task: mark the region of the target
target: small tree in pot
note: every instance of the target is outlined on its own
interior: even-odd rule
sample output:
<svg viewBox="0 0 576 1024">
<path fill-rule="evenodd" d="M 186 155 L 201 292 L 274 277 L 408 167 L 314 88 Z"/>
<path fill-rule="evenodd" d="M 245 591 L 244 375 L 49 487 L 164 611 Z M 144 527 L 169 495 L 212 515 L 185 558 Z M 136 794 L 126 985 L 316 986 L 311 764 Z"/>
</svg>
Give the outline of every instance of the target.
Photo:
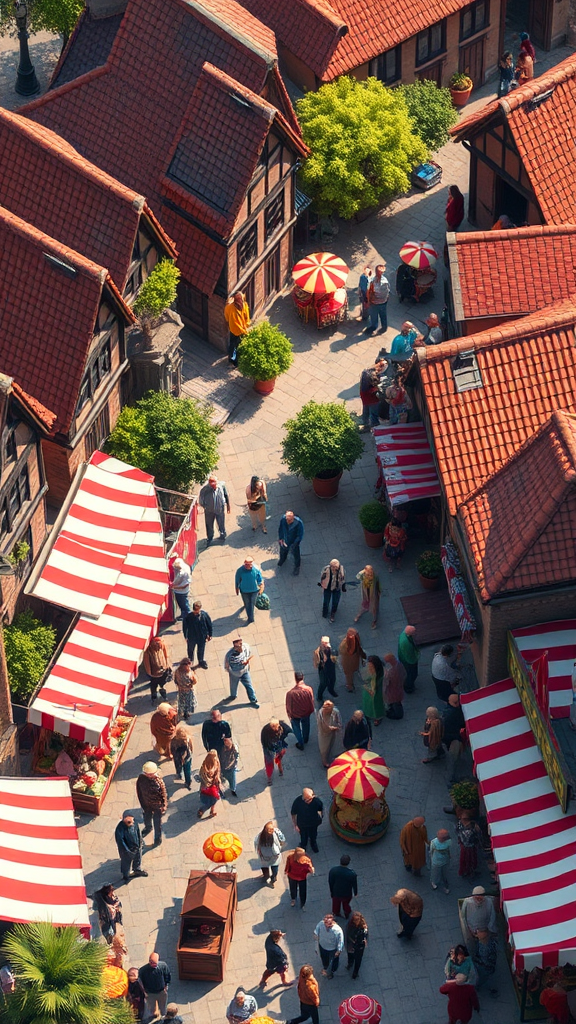
<svg viewBox="0 0 576 1024">
<path fill-rule="evenodd" d="M 463 811 L 471 812 L 472 817 L 477 817 L 479 808 L 479 797 L 477 784 L 471 780 L 463 780 L 454 784 L 450 789 L 450 794 L 456 814 L 460 816 Z"/>
<path fill-rule="evenodd" d="M 181 273 L 172 260 L 162 259 L 153 269 L 141 288 L 133 306 L 133 311 L 137 318 L 145 340 L 145 348 L 152 348 L 152 330 L 161 314 L 172 305 L 176 297 L 177 286 Z"/>
<path fill-rule="evenodd" d="M 473 87 L 473 81 L 469 76 L 462 72 L 455 72 L 451 77 L 449 83 L 449 88 L 452 101 L 457 108 L 465 105 L 469 98 Z"/>
<path fill-rule="evenodd" d="M 444 572 L 441 558 L 439 552 L 428 550 L 422 553 L 416 562 L 416 567 L 419 574 L 421 584 L 424 589 L 433 590 L 439 589 L 443 573 Z"/>
<path fill-rule="evenodd" d="M 361 506 L 358 513 L 358 517 L 364 532 L 366 544 L 370 547 L 375 548 L 381 547 L 383 543 L 383 535 L 385 527 L 390 517 L 387 507 L 375 499 Z"/>
<path fill-rule="evenodd" d="M 254 389 L 261 394 L 268 394 L 273 390 L 276 378 L 289 369 L 293 361 L 292 343 L 277 325 L 272 325 L 268 321 L 264 321 L 249 330 L 238 348 L 238 367 L 243 376 L 254 379 Z"/>
<path fill-rule="evenodd" d="M 321 497 L 332 497 L 337 494 L 339 481 L 343 471 L 351 468 L 363 452 L 363 443 L 355 424 L 343 403 L 318 403 L 312 400 L 303 407 L 294 419 L 290 419 L 283 425 L 287 432 L 282 442 L 283 460 L 291 471 L 312 481 L 315 493 Z"/>
</svg>

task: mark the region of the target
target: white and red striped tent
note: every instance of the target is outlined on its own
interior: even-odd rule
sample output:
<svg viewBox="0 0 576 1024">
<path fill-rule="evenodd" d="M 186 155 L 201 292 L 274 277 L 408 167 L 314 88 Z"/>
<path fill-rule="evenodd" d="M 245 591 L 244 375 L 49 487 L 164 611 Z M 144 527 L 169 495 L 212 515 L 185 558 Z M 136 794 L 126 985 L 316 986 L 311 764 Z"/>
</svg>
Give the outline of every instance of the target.
<svg viewBox="0 0 576 1024">
<path fill-rule="evenodd" d="M 85 886 L 69 782 L 67 778 L 16 778 L 0 777 L 0 919 L 15 922 L 47 921 L 56 926 L 77 926 L 87 938 L 91 937 Z"/>
<path fill-rule="evenodd" d="M 564 813 L 547 772 L 513 679 L 506 679 L 461 697 L 477 775 L 486 807 L 502 896 L 516 968 L 522 970 L 576 963 L 576 815 Z"/>
<path fill-rule="evenodd" d="M 576 660 L 576 619 L 549 622 L 511 631 L 515 645 L 525 663 L 530 664 L 547 652 L 549 705 L 550 715 L 553 719 L 568 717 L 573 698 L 572 681 L 573 670 Z"/>
<path fill-rule="evenodd" d="M 35 596 L 83 613 L 28 712 L 28 721 L 79 740 L 106 746 L 109 724 L 125 700 L 147 644 L 156 627 L 168 594 L 168 576 L 162 528 L 152 477 L 98 451 L 92 457 L 71 500 L 56 540 L 40 573 L 26 589 Z"/>
<path fill-rule="evenodd" d="M 373 432 L 376 444 L 377 456 L 388 497 L 392 508 L 413 500 L 440 495 L 440 485 L 425 428 L 421 423 L 400 423 L 395 425 L 375 427 Z"/>
</svg>

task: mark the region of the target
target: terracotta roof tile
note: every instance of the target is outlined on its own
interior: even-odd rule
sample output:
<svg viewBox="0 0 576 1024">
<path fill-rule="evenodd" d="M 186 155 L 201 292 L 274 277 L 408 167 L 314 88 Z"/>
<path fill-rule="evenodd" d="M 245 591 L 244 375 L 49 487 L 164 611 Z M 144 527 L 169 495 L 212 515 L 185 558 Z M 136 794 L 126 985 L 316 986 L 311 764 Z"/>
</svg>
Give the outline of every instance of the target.
<svg viewBox="0 0 576 1024">
<path fill-rule="evenodd" d="M 56 414 L 47 409 L 34 397 L 26 393 L 16 381 L 12 379 L 12 388 L 15 394 L 24 406 L 26 406 L 42 424 L 48 433 L 50 431 L 57 418 Z"/>
<path fill-rule="evenodd" d="M 519 449 L 513 456 L 460 506 L 458 512 L 482 600 L 486 602 L 503 594 L 565 583 L 576 579 L 576 416 L 563 412 L 556 412 Z"/>
<path fill-rule="evenodd" d="M 493 330 L 417 350 L 423 391 L 430 416 L 430 428 L 440 474 L 450 513 L 455 516 L 458 507 L 476 487 L 482 484 L 511 457 L 541 426 L 555 410 L 571 411 L 576 405 L 576 295 L 539 312 Z M 453 367 L 454 357 L 473 351 L 483 384 L 469 390 L 457 391 Z"/>
<path fill-rule="evenodd" d="M 108 57 L 115 37 L 123 17 L 122 13 L 104 18 L 94 18 L 86 8 L 78 20 L 71 36 L 56 65 L 51 80 L 51 87 L 60 86 L 97 67 L 104 66 Z"/>
</svg>

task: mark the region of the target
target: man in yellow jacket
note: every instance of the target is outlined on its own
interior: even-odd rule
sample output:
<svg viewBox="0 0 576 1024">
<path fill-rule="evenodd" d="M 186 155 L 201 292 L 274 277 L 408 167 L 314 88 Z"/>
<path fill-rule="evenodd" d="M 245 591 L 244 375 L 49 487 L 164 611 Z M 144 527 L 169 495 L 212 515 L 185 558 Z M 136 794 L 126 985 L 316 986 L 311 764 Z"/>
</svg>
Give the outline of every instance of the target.
<svg viewBox="0 0 576 1024">
<path fill-rule="evenodd" d="M 248 331 L 250 327 L 250 317 L 249 308 L 242 292 L 236 292 L 231 302 L 227 303 L 224 309 L 224 315 L 229 329 L 228 362 L 237 367 L 237 351 L 241 341 Z"/>
</svg>

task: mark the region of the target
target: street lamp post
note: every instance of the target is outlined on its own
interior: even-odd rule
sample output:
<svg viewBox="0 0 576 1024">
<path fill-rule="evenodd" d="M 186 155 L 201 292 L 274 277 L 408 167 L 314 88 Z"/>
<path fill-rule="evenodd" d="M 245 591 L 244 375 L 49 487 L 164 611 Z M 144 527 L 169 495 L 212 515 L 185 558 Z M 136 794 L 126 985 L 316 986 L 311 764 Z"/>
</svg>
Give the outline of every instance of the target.
<svg viewBox="0 0 576 1024">
<path fill-rule="evenodd" d="M 34 95 L 40 91 L 40 86 L 36 76 L 34 67 L 31 62 L 28 44 L 28 32 L 27 28 L 28 6 L 25 0 L 15 0 L 14 7 L 17 26 L 20 51 L 15 90 L 19 95 L 28 96 Z"/>
</svg>

